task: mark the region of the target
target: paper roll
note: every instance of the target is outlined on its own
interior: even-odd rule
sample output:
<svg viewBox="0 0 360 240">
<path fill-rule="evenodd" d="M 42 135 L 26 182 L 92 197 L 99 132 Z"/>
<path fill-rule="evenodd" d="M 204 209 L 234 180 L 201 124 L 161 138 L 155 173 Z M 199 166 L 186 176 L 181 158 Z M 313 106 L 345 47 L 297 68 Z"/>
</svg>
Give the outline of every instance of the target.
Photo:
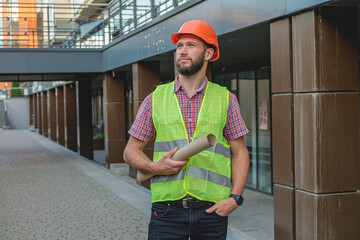
<svg viewBox="0 0 360 240">
<path fill-rule="evenodd" d="M 199 138 L 187 145 L 177 151 L 171 158 L 172 159 L 178 161 L 185 160 L 217 144 L 217 139 L 215 135 L 211 134 L 207 134 Z M 138 171 L 137 174 L 137 180 L 138 182 L 142 182 L 150 178 L 156 174 L 152 173 L 147 174 L 140 171 Z"/>
</svg>

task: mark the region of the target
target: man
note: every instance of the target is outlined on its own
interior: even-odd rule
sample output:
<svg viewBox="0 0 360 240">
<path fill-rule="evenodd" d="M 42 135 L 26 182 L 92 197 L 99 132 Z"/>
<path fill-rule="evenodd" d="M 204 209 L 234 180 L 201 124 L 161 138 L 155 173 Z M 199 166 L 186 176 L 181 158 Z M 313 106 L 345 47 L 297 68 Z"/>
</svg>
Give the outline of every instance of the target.
<svg viewBox="0 0 360 240">
<path fill-rule="evenodd" d="M 131 136 L 124 152 L 124 160 L 137 169 L 145 172 L 158 174 L 151 179 L 152 207 L 152 215 L 150 221 L 148 239 L 212 239 L 217 240 L 226 239 L 229 214 L 242 204 L 243 199 L 241 195 L 244 189 L 248 173 L 249 163 L 249 156 L 243 137 L 248 131 L 241 117 L 238 101 L 235 96 L 226 89 L 208 81 L 205 75 L 208 62 L 217 60 L 220 54 L 217 36 L 213 28 L 206 22 L 195 20 L 184 23 L 178 33 L 172 34 L 172 41 L 176 46 L 176 65 L 179 73 L 174 82 L 158 86 L 156 90 L 145 99 L 129 132 Z M 192 157 L 186 161 L 175 161 L 170 158 L 178 149 L 197 138 L 209 133 L 214 134 L 218 140 L 218 144 Z M 151 139 L 155 139 L 153 160 L 149 159 L 143 152 L 144 145 Z"/>
</svg>

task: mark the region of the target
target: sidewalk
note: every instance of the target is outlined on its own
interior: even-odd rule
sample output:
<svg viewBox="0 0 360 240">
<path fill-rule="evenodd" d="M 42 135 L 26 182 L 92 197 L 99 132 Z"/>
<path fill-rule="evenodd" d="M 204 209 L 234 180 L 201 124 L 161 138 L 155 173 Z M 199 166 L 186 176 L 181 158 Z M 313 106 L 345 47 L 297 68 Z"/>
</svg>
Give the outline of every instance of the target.
<svg viewBox="0 0 360 240">
<path fill-rule="evenodd" d="M 115 239 L 127 240 L 146 239 L 148 223 L 150 214 L 151 198 L 149 191 L 137 185 L 132 178 L 116 175 L 102 166 L 79 155 L 37 134 L 28 131 L 10 130 L 2 130 L 0 136 L 0 239 L 92 239 L 96 240 Z M 273 239 L 273 219 L 272 197 L 246 190 L 244 194 L 245 204 L 230 216 L 228 240 L 247 239 Z"/>
</svg>

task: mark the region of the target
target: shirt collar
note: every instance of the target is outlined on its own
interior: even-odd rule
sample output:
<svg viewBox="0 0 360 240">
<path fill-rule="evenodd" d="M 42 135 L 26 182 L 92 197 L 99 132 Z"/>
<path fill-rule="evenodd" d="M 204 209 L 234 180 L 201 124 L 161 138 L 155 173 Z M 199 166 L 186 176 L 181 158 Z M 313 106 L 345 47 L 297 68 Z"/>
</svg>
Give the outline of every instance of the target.
<svg viewBox="0 0 360 240">
<path fill-rule="evenodd" d="M 175 79 L 174 88 L 174 92 L 178 92 L 181 88 L 182 87 L 181 84 L 178 79 L 179 76 L 178 75 Z M 208 80 L 206 76 L 205 75 L 205 79 L 204 81 L 200 87 L 197 91 L 197 93 L 204 92 L 206 88 Z"/>
</svg>

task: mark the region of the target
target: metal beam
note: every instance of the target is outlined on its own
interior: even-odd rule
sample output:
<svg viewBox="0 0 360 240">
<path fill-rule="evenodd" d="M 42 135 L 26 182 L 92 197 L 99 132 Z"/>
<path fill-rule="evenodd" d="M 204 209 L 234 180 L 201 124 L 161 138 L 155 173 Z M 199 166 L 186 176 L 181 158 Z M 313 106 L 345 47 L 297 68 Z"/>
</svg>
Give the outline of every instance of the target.
<svg viewBox="0 0 360 240">
<path fill-rule="evenodd" d="M 63 49 L 26 49 L 2 49 L 0 53 L 0 74 L 32 74 L 61 73 L 96 73 L 103 72 L 101 53 L 99 50 L 87 50 L 79 49 L 75 50 Z"/>
</svg>

